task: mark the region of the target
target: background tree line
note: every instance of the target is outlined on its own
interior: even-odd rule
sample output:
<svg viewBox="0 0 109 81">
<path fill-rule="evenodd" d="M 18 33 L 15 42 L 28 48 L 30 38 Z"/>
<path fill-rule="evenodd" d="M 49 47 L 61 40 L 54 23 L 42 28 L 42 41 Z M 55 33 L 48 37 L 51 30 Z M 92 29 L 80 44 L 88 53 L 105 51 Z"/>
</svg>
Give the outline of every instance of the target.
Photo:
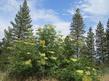
<svg viewBox="0 0 109 81">
<path fill-rule="evenodd" d="M 0 44 L 0 67 L 1 71 L 6 72 L 8 77 L 12 80 L 13 79 L 15 79 L 19 81 L 25 81 L 27 78 L 32 77 L 31 79 L 35 78 L 40 81 L 40 80 L 44 78 L 46 79 L 51 78 L 55 78 L 60 81 L 86 81 L 86 79 L 89 81 L 96 81 L 98 80 L 99 70 L 101 66 L 108 65 L 109 57 L 109 20 L 108 20 L 106 29 L 104 29 L 103 25 L 100 21 L 98 24 L 95 33 L 93 33 L 93 31 L 91 27 L 90 27 L 88 33 L 87 31 L 87 36 L 85 36 L 85 24 L 83 20 L 83 17 L 81 16 L 80 9 L 77 9 L 73 17 L 71 22 L 70 33 L 69 35 L 65 36 L 60 35 L 55 29 L 55 26 L 50 24 L 44 25 L 44 26 L 37 29 L 35 35 L 33 35 L 32 28 L 33 25 L 31 24 L 32 20 L 30 16 L 30 11 L 26 0 L 24 0 L 23 4 L 24 5 L 20 6 L 20 9 L 16 15 L 15 20 L 15 21 L 10 23 L 13 25 L 6 30 L 4 30 L 5 34 L 5 36 Z"/>
</svg>

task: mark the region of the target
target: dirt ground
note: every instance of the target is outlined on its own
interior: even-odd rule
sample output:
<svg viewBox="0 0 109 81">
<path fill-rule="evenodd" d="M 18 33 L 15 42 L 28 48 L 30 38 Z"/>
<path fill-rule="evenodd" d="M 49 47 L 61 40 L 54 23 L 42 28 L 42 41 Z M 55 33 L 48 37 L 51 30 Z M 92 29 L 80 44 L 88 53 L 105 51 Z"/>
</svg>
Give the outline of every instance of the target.
<svg viewBox="0 0 109 81">
<path fill-rule="evenodd" d="M 109 74 L 105 74 L 102 78 L 101 76 L 101 81 L 109 81 Z"/>
</svg>

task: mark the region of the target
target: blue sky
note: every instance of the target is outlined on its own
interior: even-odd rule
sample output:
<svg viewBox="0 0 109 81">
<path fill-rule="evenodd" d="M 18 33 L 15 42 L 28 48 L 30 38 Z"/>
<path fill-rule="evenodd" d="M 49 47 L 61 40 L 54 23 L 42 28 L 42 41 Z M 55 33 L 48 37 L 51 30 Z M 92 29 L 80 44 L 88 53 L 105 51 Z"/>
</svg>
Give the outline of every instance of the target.
<svg viewBox="0 0 109 81">
<path fill-rule="evenodd" d="M 109 17 L 109 11 L 108 7 L 109 3 L 109 0 L 28 0 L 28 4 L 31 11 L 30 14 L 32 18 L 33 22 L 32 21 L 33 26 L 34 24 L 33 29 L 38 29 L 36 28 L 43 26 L 41 25 L 52 23 L 50 24 L 56 25 L 56 30 L 61 32 L 64 36 L 65 35 L 69 34 L 69 30 L 72 17 L 75 12 L 76 8 L 80 8 L 81 9 L 81 13 L 84 19 L 85 27 L 86 32 L 90 26 L 94 29 L 95 29 L 98 22 L 100 19 L 104 25 L 105 26 L 107 21 Z M 19 5 L 21 5 L 23 1 L 24 0 L 0 0 L 0 39 L 2 39 L 4 35 L 4 29 L 7 29 L 9 25 L 10 27 L 10 21 L 14 21 L 15 16 L 17 12 L 19 9 Z"/>
</svg>

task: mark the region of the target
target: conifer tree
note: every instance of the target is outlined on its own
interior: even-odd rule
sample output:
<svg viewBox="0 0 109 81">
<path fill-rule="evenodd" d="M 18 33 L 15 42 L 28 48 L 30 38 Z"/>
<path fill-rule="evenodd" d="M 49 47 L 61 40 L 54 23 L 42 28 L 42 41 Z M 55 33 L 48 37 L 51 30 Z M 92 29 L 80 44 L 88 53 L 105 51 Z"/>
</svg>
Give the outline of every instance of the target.
<svg viewBox="0 0 109 81">
<path fill-rule="evenodd" d="M 104 63 L 105 59 L 105 37 L 104 28 L 101 22 L 99 22 L 97 26 L 96 33 L 96 48 L 97 58 L 99 59 L 97 59 L 99 63 Z"/>
<path fill-rule="evenodd" d="M 76 48 L 75 53 L 78 58 L 80 55 L 80 50 L 81 50 L 79 42 L 80 43 L 83 39 L 83 34 L 85 33 L 84 28 L 84 24 L 83 19 L 80 13 L 80 9 L 77 9 L 76 12 L 73 17 L 70 30 L 71 30 L 70 35 L 71 33 L 71 36 L 75 43 L 75 50 Z"/>
<path fill-rule="evenodd" d="M 7 31 L 5 28 L 4 32 L 5 36 L 3 39 L 3 44 L 5 44 L 5 45 L 10 43 L 11 41 L 12 43 L 13 37 L 13 32 L 12 34 L 13 30 L 13 29 L 9 27 L 8 27 Z"/>
<path fill-rule="evenodd" d="M 22 6 L 20 6 L 20 9 L 16 15 L 15 20 L 15 22 L 11 22 L 11 23 L 13 27 L 14 38 L 16 39 L 20 39 L 31 38 L 32 34 L 32 27 L 31 22 L 32 22 L 29 12 L 30 12 L 29 8 L 27 4 L 27 2 L 28 1 L 24 0 L 24 2 Z"/>
<path fill-rule="evenodd" d="M 15 20 L 15 22 L 11 22 L 12 26 L 10 29 L 10 27 L 6 30 L 4 30 L 5 36 L 3 39 L 2 44 L 3 42 L 2 53 L 4 56 L 5 54 L 4 58 L 7 59 L 3 61 L 7 63 L 8 61 L 9 63 L 9 57 L 11 57 L 12 53 L 13 55 L 12 50 L 13 48 L 11 47 L 15 44 L 14 40 L 18 40 L 18 39 L 22 40 L 30 38 L 33 38 L 32 31 L 32 27 L 31 22 L 32 22 L 31 18 L 29 14 L 30 10 L 29 12 L 29 6 L 28 8 L 27 1 L 25 0 L 24 1 L 22 6 L 20 6 L 20 10 L 19 11 L 16 15 Z"/>
<path fill-rule="evenodd" d="M 88 33 L 87 34 L 86 41 L 88 52 L 87 56 L 91 61 L 91 62 L 95 59 L 93 58 L 95 54 L 94 41 L 94 33 L 92 32 L 92 28 L 90 26 Z"/>
<path fill-rule="evenodd" d="M 106 45 L 107 49 L 106 47 L 107 60 L 109 60 L 109 19 L 108 19 L 106 31 L 106 43 L 107 47 Z"/>
</svg>

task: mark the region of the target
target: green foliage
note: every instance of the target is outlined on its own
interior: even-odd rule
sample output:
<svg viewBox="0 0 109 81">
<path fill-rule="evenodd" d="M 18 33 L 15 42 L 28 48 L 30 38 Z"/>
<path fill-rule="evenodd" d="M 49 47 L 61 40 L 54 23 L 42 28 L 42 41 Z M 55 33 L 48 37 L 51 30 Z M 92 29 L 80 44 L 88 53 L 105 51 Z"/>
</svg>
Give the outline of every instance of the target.
<svg viewBox="0 0 109 81">
<path fill-rule="evenodd" d="M 23 76 L 32 75 L 33 69 L 32 71 L 33 65 L 32 63 L 36 56 L 35 53 L 35 44 L 34 40 L 18 40 L 16 41 L 15 42 L 12 46 L 13 49 L 11 51 L 12 55 L 9 57 L 8 57 L 10 61 L 10 65 L 9 74 L 12 76 L 16 76 L 14 77 L 19 76 Z"/>
<path fill-rule="evenodd" d="M 79 59 L 71 58 L 68 60 L 69 59 L 64 59 L 64 61 L 63 63 L 62 61 L 60 66 L 61 66 L 57 71 L 58 79 L 61 81 L 86 81 L 84 80 L 83 80 L 85 76 L 86 78 L 85 79 L 88 78 L 92 79 L 87 81 L 95 81 L 95 78 L 97 81 L 97 74 L 98 76 L 97 72 L 98 73 L 96 69 L 91 65 L 90 66 L 90 62 L 87 61 L 87 59 L 82 60 L 84 59 Z"/>
<path fill-rule="evenodd" d="M 73 44 L 72 40 L 70 36 L 66 36 L 64 40 L 64 52 L 63 56 L 67 58 L 69 58 L 73 56 L 74 50 L 74 42 Z"/>
<path fill-rule="evenodd" d="M 39 28 L 37 31 L 36 37 L 37 43 L 36 41 L 36 46 L 38 57 L 38 61 L 40 65 L 40 68 L 41 66 L 43 72 L 42 73 L 43 78 L 45 76 L 52 76 L 54 72 L 53 68 L 54 69 L 56 66 L 57 68 L 57 60 L 60 55 L 62 55 L 63 51 L 62 42 L 63 44 L 62 40 L 63 41 L 60 37 L 59 35 L 58 37 L 56 30 L 55 30 L 53 25 L 46 25 L 42 28 Z"/>
</svg>

